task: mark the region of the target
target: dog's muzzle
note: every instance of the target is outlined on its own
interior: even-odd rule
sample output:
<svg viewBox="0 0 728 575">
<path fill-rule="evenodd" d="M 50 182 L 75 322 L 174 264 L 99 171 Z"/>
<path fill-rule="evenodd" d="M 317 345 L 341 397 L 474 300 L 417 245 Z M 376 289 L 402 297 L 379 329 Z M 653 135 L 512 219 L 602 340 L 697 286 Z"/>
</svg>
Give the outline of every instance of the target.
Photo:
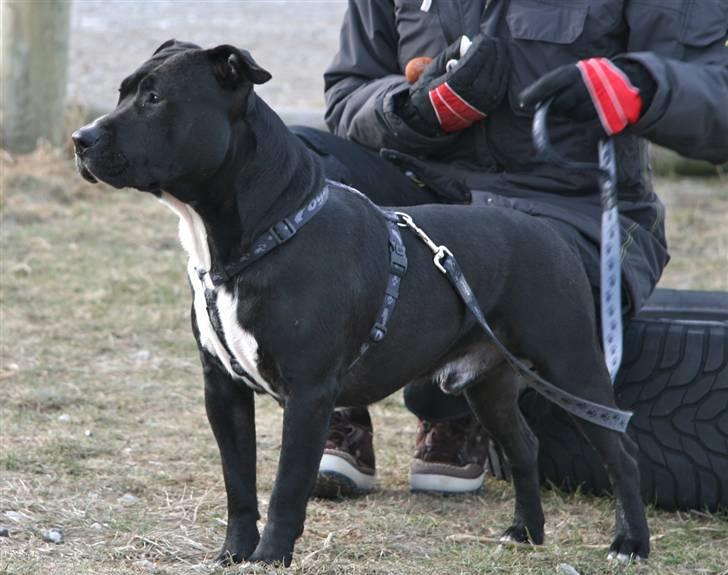
<svg viewBox="0 0 728 575">
<path fill-rule="evenodd" d="M 129 166 L 128 160 L 124 154 L 112 145 L 108 131 L 97 126 L 98 120 L 75 131 L 71 136 L 75 150 L 75 162 L 77 169 L 83 178 L 92 183 L 103 181 L 117 187 L 123 187 L 130 184 L 126 181 L 122 181 L 121 177 L 127 170 Z"/>
<path fill-rule="evenodd" d="M 98 181 L 97 179 L 84 164 L 81 156 L 77 152 L 75 155 L 75 164 L 78 171 L 83 178 L 87 181 L 93 183 L 97 183 Z"/>
<path fill-rule="evenodd" d="M 71 136 L 75 150 L 75 162 L 77 169 L 83 178 L 91 183 L 95 183 L 98 181 L 85 164 L 84 161 L 84 154 L 98 142 L 102 135 L 100 129 L 96 126 L 94 122 L 75 131 Z"/>
</svg>

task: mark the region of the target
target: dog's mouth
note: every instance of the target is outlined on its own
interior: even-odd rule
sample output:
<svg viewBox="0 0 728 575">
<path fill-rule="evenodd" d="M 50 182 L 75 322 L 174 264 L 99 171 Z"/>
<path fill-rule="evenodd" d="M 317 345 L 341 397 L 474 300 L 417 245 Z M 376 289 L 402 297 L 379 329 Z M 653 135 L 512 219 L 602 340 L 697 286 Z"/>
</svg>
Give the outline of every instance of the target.
<svg viewBox="0 0 728 575">
<path fill-rule="evenodd" d="M 141 191 L 152 193 L 158 195 L 161 193 L 162 184 L 158 181 L 153 181 L 145 183 L 135 183 L 124 181 L 120 178 L 128 170 L 128 163 L 125 158 L 120 161 L 110 165 L 104 164 L 102 168 L 94 166 L 93 169 L 89 166 L 90 160 L 82 154 L 76 153 L 75 158 L 76 167 L 81 176 L 87 181 L 91 183 L 96 183 L 102 181 L 117 188 L 128 187 L 132 187 Z"/>
<path fill-rule="evenodd" d="M 78 171 L 83 178 L 87 181 L 91 183 L 97 183 L 98 179 L 94 176 L 84 163 L 83 160 L 77 152 L 75 155 L 75 164 Z"/>
<path fill-rule="evenodd" d="M 92 154 L 89 149 L 75 153 L 75 161 L 77 169 L 82 177 L 89 182 L 94 183 L 101 181 L 118 188 L 129 186 L 128 182 L 124 181 L 129 167 L 129 162 L 123 153 L 109 153 L 103 150 L 97 151 L 94 149 Z"/>
</svg>

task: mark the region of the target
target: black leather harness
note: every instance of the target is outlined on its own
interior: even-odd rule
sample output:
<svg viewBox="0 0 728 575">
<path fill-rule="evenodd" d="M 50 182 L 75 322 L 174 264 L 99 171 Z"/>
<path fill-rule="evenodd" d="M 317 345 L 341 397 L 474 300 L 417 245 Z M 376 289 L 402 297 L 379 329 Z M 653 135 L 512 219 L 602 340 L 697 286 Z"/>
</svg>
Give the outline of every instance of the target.
<svg viewBox="0 0 728 575">
<path fill-rule="evenodd" d="M 453 254 L 444 246 L 438 246 L 417 226 L 408 214 L 381 209 L 357 190 L 336 182 L 327 181 L 322 191 L 305 206 L 292 216 L 279 221 L 253 242 L 252 248 L 234 262 L 214 271 L 198 270 L 198 274 L 204 285 L 204 276 L 208 272 L 214 288 L 206 288 L 205 295 L 208 316 L 212 326 L 231 359 L 231 368 L 258 392 L 265 392 L 235 359 L 228 346 L 220 320 L 217 304 L 217 288 L 228 282 L 272 250 L 288 241 L 321 210 L 330 196 L 330 189 L 336 188 L 357 194 L 383 215 L 387 223 L 390 262 L 388 279 L 382 304 L 366 341 L 362 344 L 347 371 L 352 369 L 361 359 L 373 344 L 381 342 L 386 335 L 388 325 L 398 300 L 401 282 L 407 271 L 407 258 L 399 227 L 409 227 L 432 250 L 436 267 L 446 276 L 465 305 L 475 318 L 477 323 L 517 372 L 523 375 L 528 385 L 545 397 L 579 418 L 612 430 L 625 431 L 632 414 L 585 400 L 568 393 L 545 380 L 509 352 L 490 327 Z M 450 388 L 442 388 L 446 393 L 460 394 L 475 380 Z"/>
<path fill-rule="evenodd" d="M 211 325 L 222 345 L 230 357 L 230 365 L 232 370 L 257 392 L 266 392 L 241 365 L 235 358 L 226 340 L 217 305 L 217 289 L 235 277 L 272 250 L 290 240 L 323 208 L 330 196 L 331 188 L 337 188 L 356 193 L 384 216 L 387 223 L 390 262 L 388 280 L 380 310 L 366 340 L 361 346 L 356 356 L 349 366 L 348 371 L 356 365 L 371 346 L 383 340 L 387 331 L 387 327 L 399 297 L 400 284 L 407 270 L 407 258 L 404 244 L 397 224 L 399 220 L 393 211 L 381 209 L 360 192 L 337 182 L 327 181 L 322 191 L 305 206 L 291 216 L 279 221 L 252 242 L 252 247 L 235 261 L 216 270 L 195 270 L 204 286 L 204 276 L 208 273 L 214 288 L 205 287 L 205 298 L 207 313 Z"/>
</svg>

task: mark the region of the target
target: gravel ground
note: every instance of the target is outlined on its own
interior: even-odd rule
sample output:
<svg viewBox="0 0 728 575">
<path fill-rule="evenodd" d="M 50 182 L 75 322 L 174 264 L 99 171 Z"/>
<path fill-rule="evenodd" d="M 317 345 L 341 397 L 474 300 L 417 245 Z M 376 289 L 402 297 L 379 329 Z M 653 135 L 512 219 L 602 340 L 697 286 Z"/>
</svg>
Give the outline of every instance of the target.
<svg viewBox="0 0 728 575">
<path fill-rule="evenodd" d="M 151 55 L 161 43 L 171 38 L 193 42 L 205 47 L 226 43 L 249 49 L 260 65 L 272 72 L 273 80 L 258 91 L 274 108 L 323 108 L 323 72 L 337 50 L 339 29 L 346 6 L 345 0 L 250 0 L 246 1 L 214 0 L 199 2 L 172 0 L 74 0 L 72 12 L 72 32 L 68 94 L 69 101 L 104 110 L 114 106 L 120 81 Z"/>
</svg>

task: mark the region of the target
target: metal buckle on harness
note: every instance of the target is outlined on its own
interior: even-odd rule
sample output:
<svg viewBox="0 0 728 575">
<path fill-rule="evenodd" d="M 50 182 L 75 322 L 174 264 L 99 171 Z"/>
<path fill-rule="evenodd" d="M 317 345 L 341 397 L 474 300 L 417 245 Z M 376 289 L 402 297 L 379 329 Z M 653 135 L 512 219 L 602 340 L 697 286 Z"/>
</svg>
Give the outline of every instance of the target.
<svg viewBox="0 0 728 575">
<path fill-rule="evenodd" d="M 209 274 L 210 279 L 213 285 L 214 286 L 218 286 L 229 281 L 230 278 L 224 266 L 220 266 L 216 271 L 210 270 L 207 273 L 203 270 L 197 270 L 198 276 L 203 283 L 205 274 Z"/>
<path fill-rule="evenodd" d="M 269 230 L 275 240 L 279 245 L 287 241 L 296 233 L 296 229 L 286 217 L 272 226 Z"/>
<path fill-rule="evenodd" d="M 389 269 L 390 273 L 401 278 L 404 276 L 407 270 L 407 259 L 405 254 L 403 250 L 399 249 L 392 249 L 390 255 L 390 267 Z"/>
</svg>

